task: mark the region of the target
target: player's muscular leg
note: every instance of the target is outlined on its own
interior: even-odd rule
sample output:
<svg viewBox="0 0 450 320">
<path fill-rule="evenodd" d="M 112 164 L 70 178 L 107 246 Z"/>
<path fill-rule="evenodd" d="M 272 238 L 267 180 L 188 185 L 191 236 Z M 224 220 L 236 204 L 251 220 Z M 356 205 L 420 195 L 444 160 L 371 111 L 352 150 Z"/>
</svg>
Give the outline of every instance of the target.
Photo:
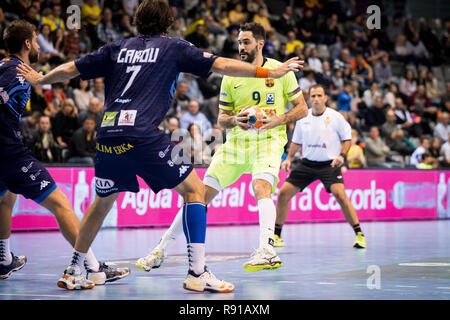
<svg viewBox="0 0 450 320">
<path fill-rule="evenodd" d="M 69 243 L 74 246 L 78 234 L 80 223 L 73 210 L 67 198 L 63 192 L 57 187 L 45 200 L 40 203 L 40 204 L 54 214 L 59 226 L 60 230 L 62 234 Z"/>
<path fill-rule="evenodd" d="M 289 202 L 294 195 L 299 192 L 298 188 L 292 184 L 288 182 L 285 182 L 282 187 L 279 193 L 276 206 L 277 212 L 276 224 L 283 225 L 288 215 L 289 207 Z"/>
<path fill-rule="evenodd" d="M 272 186 L 268 181 L 260 179 L 256 179 L 252 181 L 252 185 L 254 190 L 255 196 L 256 201 L 267 198 L 271 198 L 271 192 Z"/>
<path fill-rule="evenodd" d="M 8 191 L 0 198 L 0 239 L 9 239 L 11 232 L 12 212 L 16 199 L 16 195 Z"/>
<path fill-rule="evenodd" d="M 344 184 L 340 183 L 334 183 L 336 184 L 332 184 L 330 188 L 331 192 L 334 196 L 341 207 L 344 215 L 346 219 L 349 224 L 354 225 L 359 224 L 359 221 L 355 210 L 353 206 L 347 196 L 345 192 L 345 189 Z"/>
<path fill-rule="evenodd" d="M 205 187 L 203 183 L 199 178 L 195 170 L 192 170 L 188 177 L 182 182 L 177 186 L 173 189 L 176 191 L 183 197 L 185 203 L 194 202 L 200 202 L 205 204 Z"/>
<path fill-rule="evenodd" d="M 87 252 L 99 230 L 106 216 L 111 209 L 115 201 L 119 195 L 119 193 L 115 193 L 105 197 L 99 197 L 97 194 L 94 201 L 84 215 L 80 226 L 80 230 L 74 247 L 76 251 L 83 252 Z"/>
</svg>

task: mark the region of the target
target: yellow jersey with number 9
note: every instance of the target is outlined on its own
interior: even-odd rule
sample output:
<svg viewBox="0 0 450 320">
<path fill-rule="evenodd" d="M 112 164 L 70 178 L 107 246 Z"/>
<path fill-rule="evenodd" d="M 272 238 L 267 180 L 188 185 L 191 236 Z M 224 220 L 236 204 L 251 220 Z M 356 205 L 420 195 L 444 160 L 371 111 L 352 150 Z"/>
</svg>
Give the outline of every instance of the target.
<svg viewBox="0 0 450 320">
<path fill-rule="evenodd" d="M 257 106 L 265 111 L 268 116 L 270 116 L 270 111 L 274 111 L 278 115 L 284 114 L 287 101 L 291 101 L 299 97 L 302 93 L 295 76 L 294 72 L 289 72 L 279 79 L 267 78 L 248 78 L 224 76 L 222 82 L 219 103 L 219 108 L 232 111 L 234 114 L 238 114 L 240 110 L 248 106 Z M 243 130 L 237 126 L 227 133 L 227 140 L 235 139 L 260 140 L 274 136 L 286 139 L 286 126 L 282 125 L 271 129 L 260 135 L 254 132 L 250 132 Z M 274 59 L 268 58 L 264 58 L 263 68 L 275 69 L 282 63 Z"/>
</svg>

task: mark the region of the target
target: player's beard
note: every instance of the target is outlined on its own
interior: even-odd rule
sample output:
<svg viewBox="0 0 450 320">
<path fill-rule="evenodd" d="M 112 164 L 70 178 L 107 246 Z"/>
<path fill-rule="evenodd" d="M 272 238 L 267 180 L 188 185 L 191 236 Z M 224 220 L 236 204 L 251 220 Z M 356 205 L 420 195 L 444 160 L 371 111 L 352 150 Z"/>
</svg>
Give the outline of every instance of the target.
<svg viewBox="0 0 450 320">
<path fill-rule="evenodd" d="M 245 61 L 246 62 L 251 63 L 255 60 L 257 53 L 257 48 L 255 48 L 255 49 L 249 52 L 245 52 L 243 49 L 240 53 L 240 56 L 241 61 Z M 247 54 L 246 55 L 245 57 L 241 55 L 243 53 Z"/>
<path fill-rule="evenodd" d="M 38 61 L 39 55 L 39 51 L 35 49 L 32 46 L 31 49 L 29 53 L 29 60 L 30 64 L 36 63 Z"/>
</svg>

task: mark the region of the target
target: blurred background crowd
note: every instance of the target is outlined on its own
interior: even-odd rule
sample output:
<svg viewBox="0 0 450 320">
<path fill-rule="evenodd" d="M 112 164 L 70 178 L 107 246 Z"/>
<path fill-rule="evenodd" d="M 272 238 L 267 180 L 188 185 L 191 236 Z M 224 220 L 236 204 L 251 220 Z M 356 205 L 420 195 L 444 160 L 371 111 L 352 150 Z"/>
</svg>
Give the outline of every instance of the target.
<svg viewBox="0 0 450 320">
<path fill-rule="evenodd" d="M 307 0 L 303 1 L 263 0 L 168 0 L 176 19 L 168 34 L 172 37 L 184 38 L 203 50 L 222 56 L 239 59 L 237 38 L 240 24 L 253 21 L 262 24 L 268 33 L 263 55 L 283 61 L 297 55 L 306 62 L 304 70 L 295 74 L 307 100 L 308 87 L 316 83 L 325 85 L 329 97 L 328 106 L 341 112 L 352 126 L 352 146 L 348 154 L 348 168 L 364 168 L 368 167 L 429 169 L 450 166 L 450 19 L 445 17 L 429 19 L 412 16 L 407 9 L 407 1 Z M 36 25 L 41 58 L 35 68 L 45 73 L 62 63 L 73 60 L 110 42 L 137 35 L 132 18 L 140 0 L 3 0 L 0 10 L 0 33 L 14 19 L 24 19 Z M 104 104 L 104 83 L 102 78 L 88 81 L 78 78 L 49 86 L 34 86 L 22 120 L 22 135 L 24 143 L 45 163 L 63 163 L 92 165 L 95 152 L 96 127 L 101 121 Z M 217 124 L 221 75 L 213 74 L 207 79 L 181 73 L 169 113 L 160 127 L 173 137 L 173 132 L 185 132 L 174 139 L 181 142 L 188 134 L 191 140 L 191 156 L 207 166 L 211 157 L 208 146 L 214 146 L 212 152 L 218 147 L 217 132 L 225 141 L 226 135 Z M 377 4 L 381 9 L 381 29 L 371 29 L 367 25 L 367 6 Z M 80 7 L 81 23 L 73 28 L 74 22 L 70 9 L 71 4 Z M 0 58 L 7 55 L 4 43 L 0 39 Z M 287 127 L 287 135 L 291 138 L 295 123 Z"/>
</svg>

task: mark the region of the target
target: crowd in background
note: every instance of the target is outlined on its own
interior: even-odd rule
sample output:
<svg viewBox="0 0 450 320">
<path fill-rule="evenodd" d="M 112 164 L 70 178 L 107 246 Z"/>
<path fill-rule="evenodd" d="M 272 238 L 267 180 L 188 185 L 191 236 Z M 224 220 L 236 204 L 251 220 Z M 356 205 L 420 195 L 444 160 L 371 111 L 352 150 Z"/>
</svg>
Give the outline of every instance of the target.
<svg viewBox="0 0 450 320">
<path fill-rule="evenodd" d="M 227 57 L 239 59 L 237 38 L 240 24 L 252 21 L 262 24 L 267 32 L 267 39 L 263 51 L 264 56 L 284 61 L 296 55 L 306 62 L 304 69 L 296 75 L 306 100 L 309 87 L 317 83 L 325 85 L 329 97 L 328 106 L 341 112 L 352 127 L 352 146 L 348 154 L 348 168 L 376 167 L 392 168 L 407 167 L 426 169 L 450 166 L 450 18 L 443 21 L 406 18 L 403 11 L 391 17 L 383 15 L 380 29 L 368 29 L 365 8 L 361 8 L 352 0 L 331 1 L 320 9 L 307 7 L 302 0 L 292 8 L 287 0 L 282 12 L 276 12 L 264 0 L 168 0 L 176 19 L 167 36 L 184 38 L 203 50 Z M 0 33 L 4 30 L 10 21 L 23 18 L 36 26 L 40 48 L 40 58 L 36 68 L 46 73 L 65 61 L 71 61 L 112 41 L 134 36 L 133 14 L 139 4 L 139 0 L 16 0 L 6 0 L 0 9 Z M 48 86 L 34 86 L 22 120 L 22 137 L 25 144 L 45 163 L 79 163 L 92 165 L 95 152 L 96 126 L 101 123 L 105 97 L 103 79 L 88 81 L 77 78 L 69 81 Z M 170 135 L 180 129 L 191 135 L 191 157 L 199 158 L 207 165 L 211 155 L 205 152 L 220 132 L 227 139 L 217 122 L 221 75 L 213 74 L 207 79 L 181 73 L 168 115 L 160 127 Z M 76 25 L 76 19 L 67 14 L 67 7 L 76 3 L 81 9 L 81 25 Z M 0 39 L 0 56 L 7 56 L 5 44 Z M 287 135 L 291 137 L 295 124 L 287 125 Z"/>
</svg>

